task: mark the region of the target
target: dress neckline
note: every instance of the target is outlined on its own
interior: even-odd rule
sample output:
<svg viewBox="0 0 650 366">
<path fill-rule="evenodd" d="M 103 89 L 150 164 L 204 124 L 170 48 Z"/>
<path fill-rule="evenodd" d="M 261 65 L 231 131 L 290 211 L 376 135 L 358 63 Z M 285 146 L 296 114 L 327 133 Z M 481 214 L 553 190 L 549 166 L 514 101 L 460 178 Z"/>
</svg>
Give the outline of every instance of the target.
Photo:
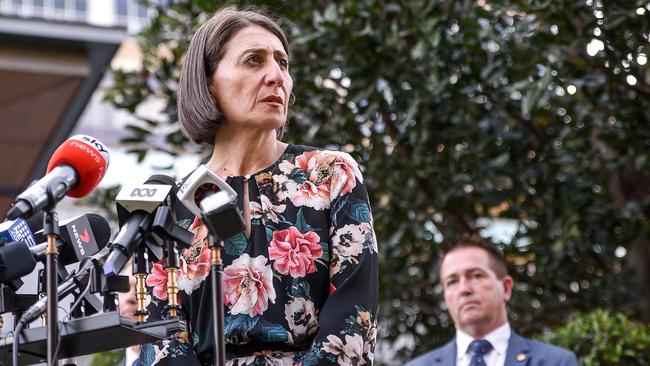
<svg viewBox="0 0 650 366">
<path fill-rule="evenodd" d="M 263 173 L 273 170 L 274 167 L 278 165 L 283 161 L 286 154 L 293 150 L 293 144 L 287 142 L 287 145 L 282 153 L 279 158 L 270 165 L 255 172 L 250 174 L 244 175 L 230 175 L 224 176 L 218 175 L 223 179 L 229 180 L 234 179 L 242 179 L 246 180 Z"/>
</svg>

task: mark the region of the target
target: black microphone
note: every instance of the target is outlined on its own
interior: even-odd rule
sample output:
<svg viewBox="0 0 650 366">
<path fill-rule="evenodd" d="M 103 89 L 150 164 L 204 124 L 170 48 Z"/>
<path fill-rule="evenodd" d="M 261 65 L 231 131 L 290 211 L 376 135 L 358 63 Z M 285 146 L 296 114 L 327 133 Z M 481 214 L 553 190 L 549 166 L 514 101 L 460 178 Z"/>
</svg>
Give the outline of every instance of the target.
<svg viewBox="0 0 650 366">
<path fill-rule="evenodd" d="M 42 211 L 26 220 L 19 218 L 20 219 L 6 221 L 0 224 L 0 248 L 6 244 L 12 244 L 16 242 L 23 242 L 15 247 L 0 249 L 0 282 L 5 285 L 9 286 L 12 290 L 16 291 L 24 284 L 20 278 L 28 274 L 33 270 L 35 263 L 28 259 L 14 263 L 9 266 L 2 265 L 7 262 L 12 258 L 27 258 L 24 252 L 26 248 L 34 246 L 36 242 L 33 232 L 42 229 L 44 216 Z"/>
<path fill-rule="evenodd" d="M 62 143 L 53 154 L 48 164 L 46 175 L 17 196 L 16 200 L 7 213 L 7 218 L 11 220 L 19 218 L 27 218 L 42 209 L 52 207 L 66 195 L 77 198 L 85 196 L 95 188 L 104 176 L 109 163 L 109 152 L 105 145 L 96 139 L 85 135 L 75 135 Z"/>
<path fill-rule="evenodd" d="M 65 220 L 59 223 L 60 227 L 60 238 L 57 242 L 57 248 L 59 251 L 59 261 L 64 265 L 76 263 L 87 257 L 94 255 L 107 245 L 111 236 L 109 223 L 105 218 L 97 214 L 91 213 Z M 40 261 L 45 260 L 47 244 L 47 239 L 42 230 L 35 233 L 37 242 L 43 242 L 29 249 L 36 259 Z"/>
<path fill-rule="evenodd" d="M 200 204 L 202 211 L 202 220 L 209 232 L 213 235 L 215 239 L 224 241 L 236 235 L 245 231 L 245 223 L 240 211 L 232 198 L 226 192 L 221 191 L 209 196 L 201 201 Z"/>
<path fill-rule="evenodd" d="M 172 185 L 166 184 L 155 184 L 161 180 L 155 175 L 141 185 L 123 187 L 116 197 L 117 211 L 120 218 L 120 229 L 110 246 L 110 254 L 104 265 L 104 276 L 111 277 L 118 275 L 133 253 L 136 247 L 142 243 L 150 231 L 153 220 L 153 214 L 162 203 L 167 201 L 169 195 L 172 190 Z"/>
<path fill-rule="evenodd" d="M 4 284 L 18 279 L 31 273 L 34 269 L 36 265 L 36 261 L 30 251 L 30 248 L 27 242 L 23 241 L 19 241 L 3 245 L 0 248 L 0 282 Z"/>
<path fill-rule="evenodd" d="M 65 265 L 75 263 L 98 252 L 107 245 L 110 238 L 110 227 L 107 221 L 102 216 L 95 214 L 86 214 L 64 221 L 59 227 L 63 240 L 59 239 L 56 244 L 62 259 L 61 263 Z M 47 242 L 31 246 L 24 240 L 0 246 L 0 282 L 16 280 L 32 272 L 36 265 L 36 261 L 45 259 L 47 246 Z M 35 234 L 37 241 L 42 241 L 44 237 L 41 230 Z"/>
</svg>

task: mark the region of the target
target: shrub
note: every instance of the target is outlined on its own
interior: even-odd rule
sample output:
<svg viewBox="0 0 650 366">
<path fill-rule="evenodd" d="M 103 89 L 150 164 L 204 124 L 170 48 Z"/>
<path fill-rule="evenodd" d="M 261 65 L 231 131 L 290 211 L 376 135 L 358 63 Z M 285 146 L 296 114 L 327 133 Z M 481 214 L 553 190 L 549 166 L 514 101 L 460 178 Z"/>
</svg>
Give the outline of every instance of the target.
<svg viewBox="0 0 650 366">
<path fill-rule="evenodd" d="M 567 348 L 575 352 L 580 360 L 580 364 L 584 366 L 631 365 L 650 365 L 650 326 L 633 322 L 621 313 L 610 313 L 599 309 L 590 313 L 574 313 L 565 325 L 550 332 L 545 333 L 539 338 L 543 341 Z"/>
</svg>

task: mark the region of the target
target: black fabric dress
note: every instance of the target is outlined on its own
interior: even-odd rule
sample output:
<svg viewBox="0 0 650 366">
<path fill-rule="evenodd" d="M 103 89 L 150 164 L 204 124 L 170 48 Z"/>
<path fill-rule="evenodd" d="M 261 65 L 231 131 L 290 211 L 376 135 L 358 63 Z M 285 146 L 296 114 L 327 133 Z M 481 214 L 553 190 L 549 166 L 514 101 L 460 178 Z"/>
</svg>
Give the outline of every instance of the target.
<svg viewBox="0 0 650 366">
<path fill-rule="evenodd" d="M 225 180 L 237 191 L 241 209 L 243 188 L 247 187 L 251 217 L 249 238 L 242 234 L 227 241 L 222 252 L 224 264 L 224 292 L 227 365 L 372 365 L 376 334 L 376 320 L 378 296 L 377 245 L 367 193 L 358 165 L 348 154 L 289 144 L 280 159 L 267 168 L 247 177 L 229 177 Z M 179 316 L 186 321 L 187 331 L 158 343 L 142 345 L 140 360 L 145 365 L 211 365 L 213 357 L 213 337 L 211 312 L 210 259 L 206 230 L 199 218 L 178 216 L 179 223 L 195 234 L 193 246 L 182 253 L 178 280 L 182 309 Z M 167 300 L 166 287 L 167 275 L 160 263 L 156 263 L 147 279 L 150 294 L 149 321 L 162 318 Z"/>
</svg>

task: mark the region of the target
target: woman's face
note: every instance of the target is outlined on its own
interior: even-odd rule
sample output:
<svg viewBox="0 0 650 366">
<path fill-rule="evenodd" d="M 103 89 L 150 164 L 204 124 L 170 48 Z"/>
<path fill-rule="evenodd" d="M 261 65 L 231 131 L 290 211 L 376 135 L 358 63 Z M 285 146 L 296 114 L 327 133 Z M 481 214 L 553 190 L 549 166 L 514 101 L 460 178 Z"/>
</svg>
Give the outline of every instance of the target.
<svg viewBox="0 0 650 366">
<path fill-rule="evenodd" d="M 211 93 L 225 117 L 224 123 L 267 130 L 275 129 L 283 126 L 287 118 L 288 104 L 293 84 L 289 71 L 289 62 L 288 57 L 281 42 L 274 34 L 259 26 L 253 25 L 237 31 L 226 44 L 226 51 L 211 79 Z"/>
</svg>

